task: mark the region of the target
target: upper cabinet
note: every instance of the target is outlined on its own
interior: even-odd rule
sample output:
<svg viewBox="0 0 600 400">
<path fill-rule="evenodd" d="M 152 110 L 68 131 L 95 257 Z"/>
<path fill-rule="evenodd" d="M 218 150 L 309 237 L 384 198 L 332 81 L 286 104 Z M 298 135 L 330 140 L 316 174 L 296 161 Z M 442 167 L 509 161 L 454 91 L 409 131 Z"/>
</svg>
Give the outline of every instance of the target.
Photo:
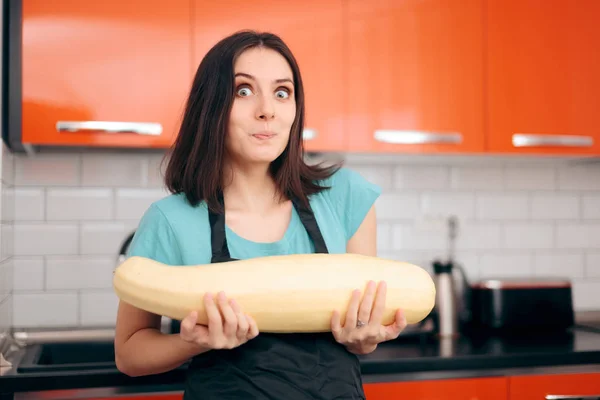
<svg viewBox="0 0 600 400">
<path fill-rule="evenodd" d="M 299 65 L 304 87 L 306 103 L 304 141 L 306 151 L 345 151 L 345 118 L 343 106 L 345 81 L 342 77 L 345 69 L 343 57 L 343 17 L 342 0 L 303 0 L 283 1 L 261 0 L 250 2 L 243 0 L 230 0 L 226 2 L 204 2 L 195 6 L 194 61 L 194 69 L 197 67 L 208 50 L 221 39 L 239 30 L 250 29 L 275 33 L 286 43 L 294 55 Z"/>
<path fill-rule="evenodd" d="M 11 1 L 10 68 L 10 111 L 9 128 L 10 142 L 17 146 L 21 143 L 35 145 L 125 147 L 165 147 L 170 145 L 177 131 L 192 77 L 191 61 L 191 9 L 189 0 L 172 0 L 167 7 L 163 0 L 93 1 L 67 0 L 29 0 L 25 1 Z"/>
<path fill-rule="evenodd" d="M 434 152 L 479 152 L 484 150 L 484 109 L 483 20 L 484 0 L 405 0 L 401 1 L 387 0 L 347 0 L 347 47 L 348 57 L 344 69 L 343 79 L 346 90 L 349 150 L 355 152 L 401 152 L 405 153 Z"/>
<path fill-rule="evenodd" d="M 495 153 L 560 154 L 600 154 L 600 121 L 597 116 L 600 105 L 600 41 L 600 0 L 555 0 L 550 2 L 538 0 L 486 0 L 487 76 L 488 128 L 488 151 Z"/>
<path fill-rule="evenodd" d="M 270 0 L 214 2 L 194 0 L 175 0 L 167 4 L 161 0 L 95 1 L 67 0 L 16 0 L 8 2 L 8 68 L 4 139 L 16 150 L 24 145 L 168 148 L 175 139 L 196 69 L 209 48 L 229 34 L 246 28 L 276 33 L 288 44 L 299 64 L 305 89 L 306 111 L 304 141 L 306 150 L 375 153 L 417 153 L 600 155 L 600 121 L 595 115 L 600 106 L 600 23 L 600 0 L 370 0 Z"/>
</svg>

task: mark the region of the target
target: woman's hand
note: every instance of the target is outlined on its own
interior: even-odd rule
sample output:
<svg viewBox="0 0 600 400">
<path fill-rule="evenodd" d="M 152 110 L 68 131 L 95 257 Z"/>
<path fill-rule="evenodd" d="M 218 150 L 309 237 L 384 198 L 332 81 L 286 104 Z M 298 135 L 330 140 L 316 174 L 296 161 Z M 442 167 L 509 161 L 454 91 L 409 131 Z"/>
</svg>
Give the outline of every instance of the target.
<svg viewBox="0 0 600 400">
<path fill-rule="evenodd" d="M 395 320 L 392 324 L 385 326 L 381 324 L 386 298 L 386 282 L 381 282 L 378 288 L 374 281 L 369 281 L 363 300 L 360 301 L 360 290 L 354 290 L 346 315 L 344 326 L 341 325 L 340 313 L 336 310 L 333 314 L 331 322 L 332 333 L 337 342 L 345 345 L 350 352 L 357 354 L 367 354 L 375 350 L 379 343 L 397 338 L 407 324 L 404 316 L 401 310 L 396 311 Z"/>
<path fill-rule="evenodd" d="M 204 349 L 231 349 L 239 346 L 243 344 L 257 336 L 259 332 L 255 321 L 248 315 L 243 313 L 238 304 L 232 299 L 228 300 L 224 293 L 220 292 L 217 296 L 217 302 L 213 301 L 213 296 L 208 292 L 204 298 L 204 303 L 208 318 L 208 326 L 197 324 L 197 312 L 193 311 L 181 322 L 180 337 L 185 341 L 189 343 L 193 343 Z"/>
</svg>

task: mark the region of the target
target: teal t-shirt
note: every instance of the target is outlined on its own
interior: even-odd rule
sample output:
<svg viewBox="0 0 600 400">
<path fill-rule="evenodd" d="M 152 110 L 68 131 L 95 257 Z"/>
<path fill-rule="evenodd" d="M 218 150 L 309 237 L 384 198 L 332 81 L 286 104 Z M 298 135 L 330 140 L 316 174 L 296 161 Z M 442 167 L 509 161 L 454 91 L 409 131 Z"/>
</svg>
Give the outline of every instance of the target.
<svg viewBox="0 0 600 400">
<path fill-rule="evenodd" d="M 143 215 L 129 248 L 127 256 L 142 256 L 170 265 L 189 265 L 208 264 L 211 260 L 211 236 L 207 205 L 202 201 L 196 208 L 190 205 L 183 194 L 172 194 L 153 203 Z M 358 173 L 348 168 L 342 168 L 322 183 L 330 188 L 310 197 L 310 203 L 322 234 L 330 253 L 345 253 L 348 240 L 352 237 L 364 219 L 367 213 L 381 193 L 380 187 L 368 181 Z M 314 247 L 295 209 L 292 209 L 291 221 L 282 239 L 275 242 L 263 243 L 254 242 L 241 237 L 226 226 L 226 237 L 231 257 L 237 259 L 246 259 L 262 256 L 313 253 Z"/>
</svg>

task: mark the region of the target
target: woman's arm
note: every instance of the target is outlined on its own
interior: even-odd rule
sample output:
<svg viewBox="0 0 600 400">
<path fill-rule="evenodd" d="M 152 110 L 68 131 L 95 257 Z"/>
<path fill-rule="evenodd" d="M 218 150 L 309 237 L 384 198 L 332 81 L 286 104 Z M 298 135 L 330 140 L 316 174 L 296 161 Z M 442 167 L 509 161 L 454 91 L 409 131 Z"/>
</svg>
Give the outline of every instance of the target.
<svg viewBox="0 0 600 400">
<path fill-rule="evenodd" d="M 348 242 L 347 245 L 347 252 L 349 253 L 360 254 L 370 256 L 377 256 L 377 224 L 375 206 L 372 206 L 365 217 L 358 229 Z"/>
<path fill-rule="evenodd" d="M 165 334 L 160 331 L 161 317 L 139 309 L 124 302 L 119 302 L 115 336 L 115 357 L 117 369 L 128 376 L 140 376 L 165 372 L 178 367 L 194 356 L 208 350 L 202 348 L 197 344 L 184 341 L 178 334 Z"/>
<path fill-rule="evenodd" d="M 346 318 L 347 326 L 342 326 L 340 322 L 340 315 L 337 311 L 332 318 L 332 332 L 337 341 L 345 345 L 348 350 L 355 354 L 367 354 L 375 350 L 379 343 L 396 338 L 406 326 L 406 321 L 401 311 L 397 310 L 394 322 L 386 327 L 380 324 L 381 315 L 383 311 L 385 294 L 385 286 L 382 292 L 380 287 L 374 281 L 366 290 L 364 294 L 364 301 L 360 301 L 360 296 L 355 294 L 351 300 Z M 346 252 L 371 256 L 377 256 L 377 225 L 375 209 L 372 205 L 358 229 L 348 242 Z M 355 325 L 359 319 L 368 324 L 360 328 Z"/>
</svg>

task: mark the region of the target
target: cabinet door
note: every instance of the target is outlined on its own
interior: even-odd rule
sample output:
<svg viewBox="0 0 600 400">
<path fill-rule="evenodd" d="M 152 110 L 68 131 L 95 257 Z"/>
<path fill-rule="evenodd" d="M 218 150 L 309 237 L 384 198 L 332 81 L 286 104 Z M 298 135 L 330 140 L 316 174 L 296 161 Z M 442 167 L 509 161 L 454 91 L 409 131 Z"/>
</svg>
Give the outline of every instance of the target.
<svg viewBox="0 0 600 400">
<path fill-rule="evenodd" d="M 305 90 L 305 149 L 312 151 L 335 151 L 344 150 L 345 146 L 343 104 L 344 92 L 342 47 L 342 0 L 295 0 L 281 1 L 259 0 L 251 2 L 244 0 L 231 0 L 224 2 L 204 2 L 195 6 L 195 23 L 194 64 L 198 65 L 208 50 L 222 38 L 242 29 L 252 29 L 260 31 L 268 31 L 279 35 L 292 51 L 299 65 Z"/>
<path fill-rule="evenodd" d="M 483 0 L 401 0 L 348 0 L 348 50 L 347 73 L 344 78 L 347 89 L 349 150 L 359 152 L 403 152 L 407 153 L 436 152 L 479 152 L 484 150 L 483 77 Z"/>
<path fill-rule="evenodd" d="M 444 380 L 422 381 L 379 383 L 370 383 L 364 385 L 365 393 L 367 400 L 414 399 L 423 400 L 508 400 L 508 390 L 506 378 L 497 378 L 492 378 L 454 379 Z"/>
<path fill-rule="evenodd" d="M 600 120 L 596 117 L 600 107 L 600 40 L 600 25 L 598 21 L 600 14 L 600 2 L 596 0 L 489 0 L 487 7 L 487 70 L 489 114 L 489 151 L 505 153 L 553 154 L 600 154 Z"/>
<path fill-rule="evenodd" d="M 121 395 L 117 398 L 120 400 L 183 400 L 183 392 L 169 392 L 165 393 L 159 392 L 150 392 L 152 393 L 137 394 L 125 395 Z M 115 397 L 86 397 L 87 400 L 115 400 Z"/>
<path fill-rule="evenodd" d="M 586 400 L 586 396 L 590 396 L 589 399 L 597 400 L 600 396 L 600 373 L 587 373 L 585 374 L 553 374 L 543 375 L 515 376 L 509 378 L 510 396 L 510 400 L 555 399 L 553 400 L 570 399 Z"/>
<path fill-rule="evenodd" d="M 191 81 L 191 31 L 189 0 L 172 0 L 167 8 L 163 0 L 95 1 L 66 0 L 22 0 L 22 143 L 68 146 L 167 147 L 176 133 Z"/>
</svg>

